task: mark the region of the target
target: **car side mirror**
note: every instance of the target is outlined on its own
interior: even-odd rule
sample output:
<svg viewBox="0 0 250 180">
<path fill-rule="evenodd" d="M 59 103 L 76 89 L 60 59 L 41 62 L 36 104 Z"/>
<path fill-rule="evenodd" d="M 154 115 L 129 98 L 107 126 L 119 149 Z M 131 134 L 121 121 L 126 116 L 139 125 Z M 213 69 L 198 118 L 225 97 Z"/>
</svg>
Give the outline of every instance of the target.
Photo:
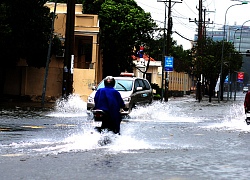
<svg viewBox="0 0 250 180">
<path fill-rule="evenodd" d="M 144 89 L 142 87 L 138 87 L 137 86 L 136 91 L 140 91 Z"/>
</svg>

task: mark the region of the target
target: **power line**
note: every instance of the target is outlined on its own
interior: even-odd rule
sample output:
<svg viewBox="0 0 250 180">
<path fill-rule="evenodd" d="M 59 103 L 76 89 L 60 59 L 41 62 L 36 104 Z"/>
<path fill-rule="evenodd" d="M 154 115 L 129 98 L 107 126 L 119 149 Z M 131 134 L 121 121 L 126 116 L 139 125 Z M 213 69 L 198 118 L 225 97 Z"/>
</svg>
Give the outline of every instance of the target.
<svg viewBox="0 0 250 180">
<path fill-rule="evenodd" d="M 138 3 L 153 9 L 158 10 L 156 9 L 161 10 L 163 10 L 152 6 L 150 6 L 141 2 L 136 2 Z M 137 1 L 138 1 L 139 0 L 137 0 Z"/>
<path fill-rule="evenodd" d="M 197 15 L 197 13 L 193 11 L 185 1 L 184 0 L 184 4 L 196 15 Z"/>
<path fill-rule="evenodd" d="M 185 39 L 192 42 L 198 42 L 185 37 L 176 31 L 172 32 L 175 33 L 184 39 Z"/>
</svg>

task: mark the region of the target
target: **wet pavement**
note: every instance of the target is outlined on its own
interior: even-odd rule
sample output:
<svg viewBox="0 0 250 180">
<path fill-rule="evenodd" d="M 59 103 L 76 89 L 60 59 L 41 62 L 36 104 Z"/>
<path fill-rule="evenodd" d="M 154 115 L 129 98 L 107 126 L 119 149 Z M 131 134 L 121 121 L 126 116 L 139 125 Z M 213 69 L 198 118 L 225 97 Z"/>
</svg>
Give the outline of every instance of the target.
<svg viewBox="0 0 250 180">
<path fill-rule="evenodd" d="M 7 180 L 18 179 L 123 179 L 181 180 L 220 179 L 248 179 L 250 174 L 248 170 L 250 166 L 249 157 L 249 145 L 250 127 L 244 121 L 243 103 L 244 95 L 239 93 L 235 101 L 231 100 L 218 103 L 216 99 L 211 103 L 205 98 L 199 103 L 191 96 L 179 98 L 170 98 L 168 103 L 156 101 L 149 106 L 139 107 L 132 112 L 129 117 L 124 118 L 121 127 L 121 137 L 107 133 L 101 135 L 93 130 L 91 117 L 86 113 L 86 103 L 81 101 L 79 97 L 73 97 L 67 102 L 56 102 L 55 107 L 45 110 L 35 110 L 23 108 L 1 109 L 0 132 L 0 167 L 1 179 Z M 101 147 L 100 143 L 104 136 L 110 138 L 111 143 Z"/>
</svg>

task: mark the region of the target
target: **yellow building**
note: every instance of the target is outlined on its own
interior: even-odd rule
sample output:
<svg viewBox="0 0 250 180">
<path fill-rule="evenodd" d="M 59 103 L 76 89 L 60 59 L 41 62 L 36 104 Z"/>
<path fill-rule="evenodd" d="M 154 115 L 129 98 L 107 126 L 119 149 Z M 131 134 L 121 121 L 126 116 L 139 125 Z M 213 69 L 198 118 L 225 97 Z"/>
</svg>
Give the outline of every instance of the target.
<svg viewBox="0 0 250 180">
<path fill-rule="evenodd" d="M 75 36 L 74 55 L 73 93 L 79 95 L 84 100 L 86 100 L 88 95 L 92 92 L 91 88 L 102 79 L 102 62 L 100 57 L 98 40 L 99 26 L 98 16 L 90 14 L 82 14 L 82 4 L 76 4 L 75 9 L 75 23 L 74 32 Z M 45 72 L 44 68 L 37 69 L 39 68 L 28 67 L 24 59 L 19 61 L 17 68 L 8 70 L 4 92 L 4 94 L 24 96 L 30 96 L 34 100 L 40 101 L 42 93 Z M 49 67 L 46 94 L 46 100 L 53 100 L 61 97 L 62 89 L 64 58 L 63 53 L 61 56 L 53 55 Z M 66 22 L 67 4 L 61 3 L 57 3 L 56 12 L 56 18 L 54 24 L 54 34 L 59 37 L 63 43 L 65 39 Z M 53 13 L 54 11 L 55 3 L 46 3 Z"/>
<path fill-rule="evenodd" d="M 92 91 L 92 87 L 102 80 L 102 60 L 99 47 L 99 23 L 97 15 L 89 14 L 82 14 L 82 4 L 76 4 L 75 9 L 75 20 L 74 35 L 75 39 L 74 54 L 73 93 L 79 95 L 85 102 L 88 96 Z M 41 101 L 41 99 L 43 88 L 45 72 L 45 68 L 40 68 L 28 67 L 25 60 L 20 60 L 17 67 L 14 69 L 8 69 L 6 79 L 4 94 L 10 95 L 25 96 L 31 97 L 33 101 Z M 61 97 L 62 93 L 63 75 L 64 57 L 62 53 L 61 55 L 53 55 L 50 62 L 47 80 L 46 101 L 55 100 Z M 57 3 L 56 12 L 56 17 L 54 25 L 54 34 L 59 37 L 63 43 L 65 39 L 66 22 L 67 4 L 61 3 Z M 169 72 L 169 91 L 181 91 L 185 92 L 190 90 L 190 78 L 184 73 Z M 152 83 L 158 84 L 161 88 L 161 61 L 150 62 L 150 67 L 147 73 L 147 79 Z M 51 12 L 54 12 L 55 3 L 46 3 L 46 6 L 50 8 Z M 140 76 L 138 71 L 135 69 L 135 75 Z M 134 62 L 138 64 L 143 62 Z M 146 65 L 144 61 L 143 63 L 144 67 Z"/>
<path fill-rule="evenodd" d="M 169 86 L 169 95 L 178 96 L 190 93 L 192 84 L 192 80 L 190 76 L 187 73 L 183 72 L 178 72 L 174 71 L 172 72 L 168 72 Z M 154 61 L 150 61 L 148 71 L 147 69 L 146 77 L 150 83 L 158 84 L 161 89 L 162 85 L 162 62 L 153 60 Z M 143 77 L 143 73 L 141 72 L 144 72 L 148 63 L 148 59 L 144 60 L 146 59 L 141 58 L 133 61 L 136 67 L 134 71 L 135 76 L 139 77 Z M 165 71 L 164 73 L 164 79 L 165 77 Z"/>
</svg>

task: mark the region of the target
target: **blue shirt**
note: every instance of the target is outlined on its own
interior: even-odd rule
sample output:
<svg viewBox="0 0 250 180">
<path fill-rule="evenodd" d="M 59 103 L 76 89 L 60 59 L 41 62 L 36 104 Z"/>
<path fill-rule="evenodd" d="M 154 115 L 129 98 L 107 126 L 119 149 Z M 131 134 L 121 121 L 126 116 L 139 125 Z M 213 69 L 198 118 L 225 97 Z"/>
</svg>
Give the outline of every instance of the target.
<svg viewBox="0 0 250 180">
<path fill-rule="evenodd" d="M 121 97 L 120 93 L 112 87 L 103 87 L 105 88 L 100 88 L 96 93 L 94 98 L 95 104 L 95 109 L 100 109 L 104 111 L 108 112 L 112 119 L 113 120 L 117 122 L 117 121 L 121 121 L 120 107 L 121 108 L 125 107 L 123 99 Z"/>
</svg>

